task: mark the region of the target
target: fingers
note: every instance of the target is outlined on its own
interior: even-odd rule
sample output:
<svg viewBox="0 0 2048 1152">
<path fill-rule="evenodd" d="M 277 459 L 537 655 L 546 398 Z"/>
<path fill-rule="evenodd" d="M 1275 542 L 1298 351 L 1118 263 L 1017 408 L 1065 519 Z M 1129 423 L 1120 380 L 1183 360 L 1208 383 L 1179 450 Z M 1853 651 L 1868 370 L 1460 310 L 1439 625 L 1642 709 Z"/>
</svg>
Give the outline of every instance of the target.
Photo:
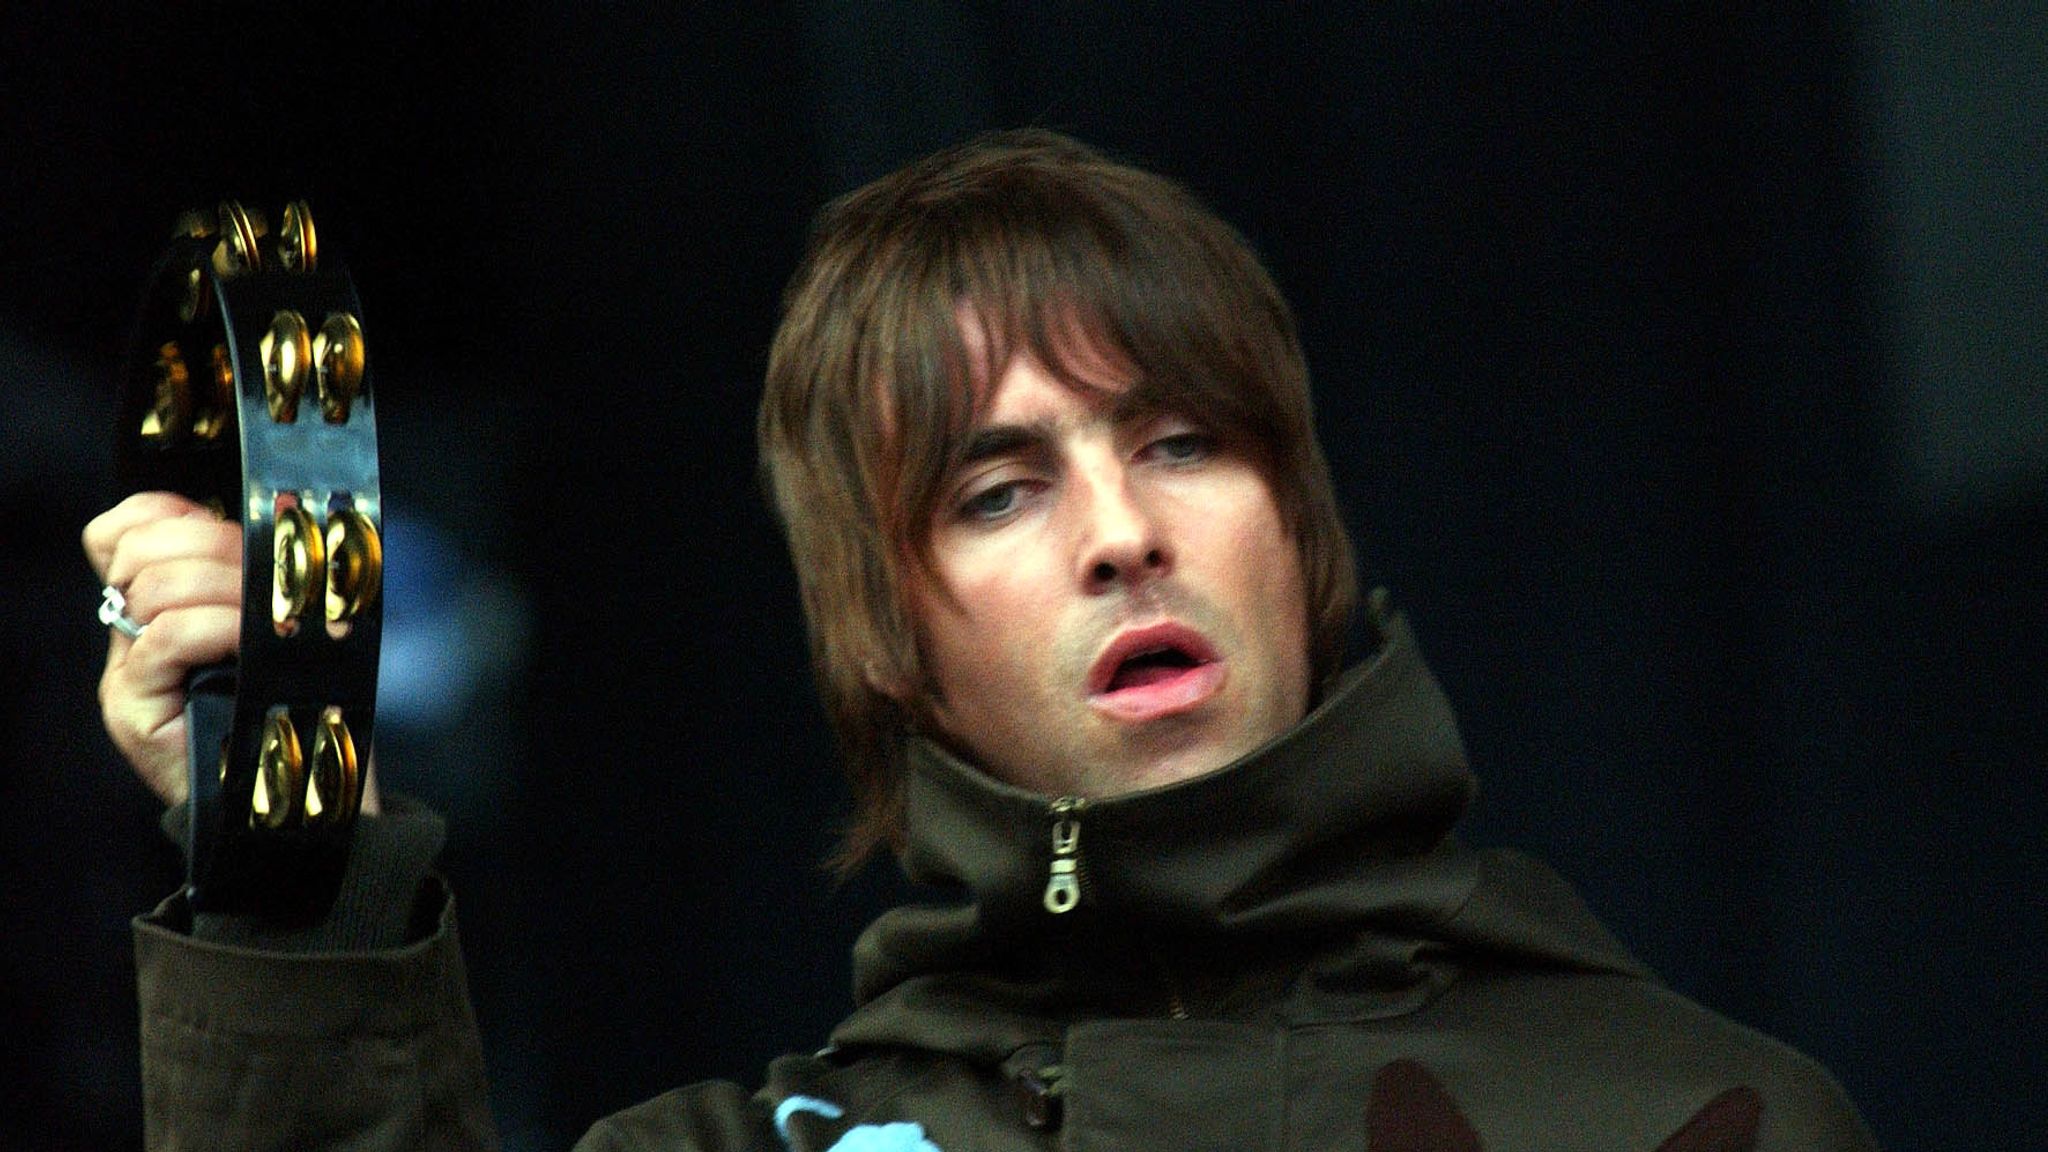
<svg viewBox="0 0 2048 1152">
<path fill-rule="evenodd" d="M 182 708 L 185 682 L 193 669 L 226 660 L 238 650 L 241 620 L 240 606 L 205 605 L 168 611 L 153 619 L 142 635 L 127 644 L 127 651 L 111 660 L 106 676 L 116 678 L 121 687 L 142 695 L 169 693 Z"/>
<path fill-rule="evenodd" d="M 242 547 L 242 526 L 221 521 L 203 508 L 194 513 L 165 518 L 151 519 L 127 526 L 113 543 L 101 573 L 104 583 L 121 588 L 129 587 L 142 572 L 154 565 L 189 559 L 204 559 L 240 567 Z"/>
<path fill-rule="evenodd" d="M 163 491 L 134 494 L 88 523 L 81 535 L 87 559 L 104 583 L 124 589 L 128 615 L 146 626 L 140 638 L 110 631 L 108 660 L 98 688 L 103 721 L 112 740 L 146 785 L 168 804 L 178 802 L 186 792 L 185 684 L 192 669 L 228 659 L 240 646 L 242 530 L 190 499 Z"/>
<path fill-rule="evenodd" d="M 139 639 L 115 638 L 99 690 L 104 723 L 114 744 L 133 765 L 143 781 L 167 803 L 175 803 L 184 796 L 186 752 L 183 716 L 186 679 L 192 668 L 224 660 L 238 648 L 241 617 L 239 606 L 203 605 L 169 608 L 157 614 Z"/>
<path fill-rule="evenodd" d="M 180 495 L 163 492 L 145 492 L 132 495 L 88 523 L 82 533 L 82 544 L 95 573 L 105 582 L 119 542 L 132 530 L 147 524 L 186 517 L 219 519 L 203 506 Z"/>
<path fill-rule="evenodd" d="M 129 615 L 139 622 L 147 623 L 174 609 L 209 606 L 239 608 L 242 598 L 242 573 L 238 554 L 231 562 L 212 555 L 180 556 L 154 561 L 136 572 L 126 585 L 125 600 Z"/>
</svg>

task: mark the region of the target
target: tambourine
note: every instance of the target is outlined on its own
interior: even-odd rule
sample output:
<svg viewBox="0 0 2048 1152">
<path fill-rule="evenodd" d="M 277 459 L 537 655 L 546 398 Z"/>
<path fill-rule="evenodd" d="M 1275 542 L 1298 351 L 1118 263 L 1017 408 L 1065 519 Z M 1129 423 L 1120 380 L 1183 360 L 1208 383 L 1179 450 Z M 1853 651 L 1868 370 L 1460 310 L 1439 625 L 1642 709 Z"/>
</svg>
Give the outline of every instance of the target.
<svg viewBox="0 0 2048 1152">
<path fill-rule="evenodd" d="M 331 907 L 348 860 L 372 740 L 382 620 L 382 522 L 373 387 L 357 296 L 346 270 L 318 245 L 313 219 L 303 201 L 287 205 L 274 238 L 263 215 L 226 201 L 215 212 L 182 216 L 145 292 L 124 378 L 117 428 L 117 479 L 124 492 L 168 489 L 208 505 L 244 526 L 241 646 L 234 661 L 195 672 L 186 688 L 190 800 L 187 895 L 194 909 L 310 920 Z"/>
</svg>

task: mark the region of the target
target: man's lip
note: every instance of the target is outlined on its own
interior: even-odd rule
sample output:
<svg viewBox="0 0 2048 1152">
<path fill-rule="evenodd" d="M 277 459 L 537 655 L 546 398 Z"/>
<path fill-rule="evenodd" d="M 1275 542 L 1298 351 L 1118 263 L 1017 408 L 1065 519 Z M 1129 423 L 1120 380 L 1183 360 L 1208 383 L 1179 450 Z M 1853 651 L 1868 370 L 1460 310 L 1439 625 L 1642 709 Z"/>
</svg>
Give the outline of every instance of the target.
<svg viewBox="0 0 2048 1152">
<path fill-rule="evenodd" d="M 1215 648 L 1200 632 L 1174 621 L 1166 621 L 1125 631 L 1113 637 L 1091 666 L 1086 684 L 1087 694 L 1090 698 L 1102 695 L 1123 663 L 1137 654 L 1156 649 L 1171 648 L 1186 654 L 1199 666 L 1213 664 L 1218 658 Z"/>
</svg>

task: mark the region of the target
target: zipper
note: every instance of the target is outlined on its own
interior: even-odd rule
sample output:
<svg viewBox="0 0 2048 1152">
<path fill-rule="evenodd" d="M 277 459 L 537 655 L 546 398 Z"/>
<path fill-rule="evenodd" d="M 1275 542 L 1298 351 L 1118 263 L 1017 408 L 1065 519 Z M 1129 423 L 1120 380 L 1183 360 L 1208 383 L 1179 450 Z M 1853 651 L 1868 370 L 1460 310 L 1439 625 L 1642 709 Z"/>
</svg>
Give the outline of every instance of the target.
<svg viewBox="0 0 2048 1152">
<path fill-rule="evenodd" d="M 1051 802 L 1048 811 L 1051 823 L 1051 851 L 1047 882 L 1042 899 L 1043 906 L 1053 915 L 1064 915 L 1078 906 L 1082 892 L 1082 874 L 1080 850 L 1081 815 L 1088 802 L 1084 797 L 1064 796 Z M 1172 1019 L 1187 1020 L 1191 1014 L 1180 984 L 1170 966 L 1154 953 L 1150 958 L 1165 984 L 1167 1013 Z M 1058 1095 L 1056 1081 L 1050 1086 L 1053 1097 Z"/>
<path fill-rule="evenodd" d="M 1080 815 L 1087 803 L 1083 797 L 1066 796 L 1053 801 L 1049 809 L 1051 820 L 1051 855 L 1048 880 L 1043 896 L 1043 904 L 1049 913 L 1059 915 L 1072 911 L 1079 904 L 1081 893 L 1079 848 L 1080 842 Z"/>
</svg>

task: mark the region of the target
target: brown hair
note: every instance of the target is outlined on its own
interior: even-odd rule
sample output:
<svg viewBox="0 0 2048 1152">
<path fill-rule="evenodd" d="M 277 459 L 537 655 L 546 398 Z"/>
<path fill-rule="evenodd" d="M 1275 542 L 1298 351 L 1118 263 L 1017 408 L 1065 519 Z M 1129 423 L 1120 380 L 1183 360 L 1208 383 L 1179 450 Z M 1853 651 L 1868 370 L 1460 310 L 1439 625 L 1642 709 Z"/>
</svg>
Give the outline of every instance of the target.
<svg viewBox="0 0 2048 1152">
<path fill-rule="evenodd" d="M 1179 186 L 1047 130 L 996 133 L 930 156 L 827 205 L 815 221 L 807 253 L 784 295 L 782 321 L 772 346 L 758 429 L 764 475 L 788 535 L 808 624 L 815 675 L 846 760 L 856 808 L 838 863 L 850 870 L 880 846 L 903 844 L 903 741 L 930 697 L 907 604 L 903 567 L 927 562 L 933 505 L 995 381 L 1015 354 L 1027 354 L 1076 387 L 1105 358 L 1132 373 L 1135 403 L 1189 414 L 1257 459 L 1301 550 L 1316 689 L 1338 672 L 1356 591 L 1350 547 L 1315 436 L 1307 376 L 1290 309 L 1244 240 Z M 977 320 L 975 339 L 963 337 L 961 315 Z"/>
</svg>

